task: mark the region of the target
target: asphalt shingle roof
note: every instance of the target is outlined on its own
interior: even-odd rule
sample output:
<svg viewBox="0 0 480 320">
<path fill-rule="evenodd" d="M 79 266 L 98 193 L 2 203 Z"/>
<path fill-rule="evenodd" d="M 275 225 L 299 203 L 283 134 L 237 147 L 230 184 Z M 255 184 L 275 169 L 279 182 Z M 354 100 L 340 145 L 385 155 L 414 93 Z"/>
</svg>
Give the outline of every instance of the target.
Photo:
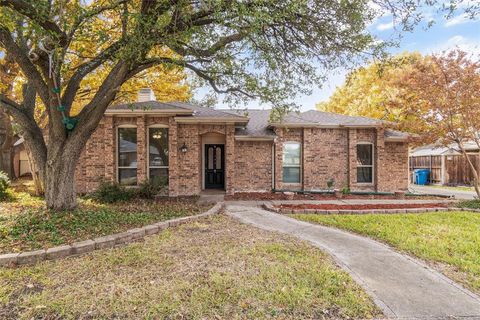
<svg viewBox="0 0 480 320">
<path fill-rule="evenodd" d="M 300 117 L 305 120 L 316 124 L 327 125 L 342 125 L 346 126 L 350 125 L 359 126 L 375 126 L 383 123 L 379 120 L 365 117 L 355 116 L 351 116 L 333 113 L 314 110 L 310 110 L 299 114 Z"/>
<path fill-rule="evenodd" d="M 206 118 L 217 118 L 221 119 L 230 118 L 237 118 L 240 120 L 249 120 L 245 127 L 236 128 L 236 135 L 240 136 L 261 137 L 274 137 L 275 135 L 270 122 L 270 114 L 271 110 L 222 110 L 205 107 L 182 102 L 167 102 L 150 101 L 146 102 L 137 102 L 129 104 L 114 105 L 107 108 L 112 111 L 137 110 L 173 110 L 177 109 L 183 113 L 186 111 L 192 111 L 192 115 L 185 115 L 181 117 Z M 313 110 L 299 113 L 293 112 L 288 114 L 283 117 L 281 121 L 272 124 L 274 125 L 281 123 L 303 125 L 346 126 L 377 126 L 383 123 L 379 120 L 363 117 L 343 115 L 334 113 Z M 394 138 L 405 138 L 409 135 L 403 132 L 387 129 L 385 132 L 385 137 Z"/>
</svg>

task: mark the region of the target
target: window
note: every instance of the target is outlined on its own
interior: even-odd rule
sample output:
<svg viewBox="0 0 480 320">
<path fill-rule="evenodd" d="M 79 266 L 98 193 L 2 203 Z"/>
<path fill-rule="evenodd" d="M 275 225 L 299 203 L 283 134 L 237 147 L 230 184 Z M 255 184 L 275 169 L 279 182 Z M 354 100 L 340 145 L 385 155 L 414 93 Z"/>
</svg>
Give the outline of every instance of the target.
<svg viewBox="0 0 480 320">
<path fill-rule="evenodd" d="M 301 149 L 301 144 L 296 142 L 289 142 L 284 144 L 283 149 L 283 183 L 300 183 L 301 161 L 300 157 Z"/>
<path fill-rule="evenodd" d="M 118 182 L 123 185 L 137 185 L 137 128 L 122 128 L 118 128 Z"/>
<path fill-rule="evenodd" d="M 149 144 L 149 178 L 153 183 L 161 185 L 167 185 L 168 183 L 169 149 L 168 151 L 168 128 L 149 128 L 149 134 L 148 138 Z"/>
<path fill-rule="evenodd" d="M 357 183 L 373 183 L 373 144 L 357 144 Z"/>
</svg>

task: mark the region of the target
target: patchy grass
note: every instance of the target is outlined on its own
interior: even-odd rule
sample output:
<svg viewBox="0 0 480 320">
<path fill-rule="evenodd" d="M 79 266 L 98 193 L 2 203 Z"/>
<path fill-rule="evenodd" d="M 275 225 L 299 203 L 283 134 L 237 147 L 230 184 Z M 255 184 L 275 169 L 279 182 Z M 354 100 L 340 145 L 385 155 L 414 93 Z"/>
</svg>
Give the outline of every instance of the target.
<svg viewBox="0 0 480 320">
<path fill-rule="evenodd" d="M 442 189 L 447 189 L 461 191 L 475 191 L 473 187 L 467 186 L 453 186 L 435 185 L 428 185 L 428 187 L 430 187 Z"/>
<path fill-rule="evenodd" d="M 403 251 L 414 255 L 428 261 L 433 262 L 433 265 L 455 280 L 464 284 L 474 291 L 480 293 L 480 214 L 467 212 L 437 212 L 435 213 L 411 214 L 326 215 L 298 214 L 289 216 L 305 221 L 341 228 L 381 240 Z"/>
<path fill-rule="evenodd" d="M 478 199 L 474 199 L 476 200 L 467 200 L 461 201 L 456 204 L 457 207 L 463 208 L 476 209 L 480 209 L 480 200 Z"/>
<path fill-rule="evenodd" d="M 327 255 L 299 240 L 247 226 L 223 216 L 218 216 L 165 231 L 158 235 L 146 238 L 145 242 L 137 243 L 121 248 L 98 251 L 81 257 L 42 263 L 34 267 L 23 267 L 15 269 L 0 269 L 0 318 L 25 319 L 79 319 L 263 319 L 267 318 L 288 319 L 366 319 L 378 316 L 379 312 L 370 299 L 348 275 L 335 266 Z"/>
<path fill-rule="evenodd" d="M 28 192 L 13 192 L 13 199 L 8 202 L 0 202 L 0 253 L 22 251 L 50 247 L 123 231 L 127 229 L 177 217 L 192 215 L 205 211 L 209 207 L 197 205 L 195 199 L 185 200 L 163 200 L 159 201 L 135 199 L 128 202 L 121 202 L 113 204 L 100 204 L 92 200 L 84 199 L 79 199 L 79 205 L 78 209 L 62 212 L 57 212 L 46 209 L 43 199 L 31 196 Z"/>
</svg>

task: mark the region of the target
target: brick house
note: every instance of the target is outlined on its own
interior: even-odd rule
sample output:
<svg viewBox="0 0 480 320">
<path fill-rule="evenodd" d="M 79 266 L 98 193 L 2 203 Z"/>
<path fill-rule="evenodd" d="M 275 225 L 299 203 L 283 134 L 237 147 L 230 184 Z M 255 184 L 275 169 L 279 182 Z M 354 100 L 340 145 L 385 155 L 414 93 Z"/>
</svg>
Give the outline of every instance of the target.
<svg viewBox="0 0 480 320">
<path fill-rule="evenodd" d="M 340 189 L 346 187 L 356 191 L 368 191 L 391 192 L 408 189 L 408 134 L 386 129 L 380 121 L 361 117 L 354 117 L 317 111 L 289 114 L 279 122 L 269 123 L 269 110 L 248 110 L 248 113 L 213 109 L 178 102 L 162 103 L 140 96 L 139 102 L 126 105 L 115 105 L 108 108 L 99 126 L 86 145 L 77 168 L 76 177 L 77 191 L 81 193 L 95 191 L 101 180 L 116 181 L 124 185 L 135 185 L 147 179 L 159 179 L 168 184 L 168 195 L 173 196 L 197 195 L 206 189 L 224 190 L 228 195 L 237 192 L 268 192 L 274 190 L 298 190 L 313 191 L 326 189 L 328 180 L 333 179 L 335 188 Z"/>
</svg>

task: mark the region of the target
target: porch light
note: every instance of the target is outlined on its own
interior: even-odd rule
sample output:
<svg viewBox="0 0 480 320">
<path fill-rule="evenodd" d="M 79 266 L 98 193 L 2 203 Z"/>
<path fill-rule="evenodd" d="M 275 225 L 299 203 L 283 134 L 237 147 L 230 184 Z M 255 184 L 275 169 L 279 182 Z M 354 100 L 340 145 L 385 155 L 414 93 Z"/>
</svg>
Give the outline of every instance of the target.
<svg viewBox="0 0 480 320">
<path fill-rule="evenodd" d="M 187 145 L 186 147 L 185 141 L 181 147 L 180 146 L 180 150 L 182 153 L 186 153 L 188 150 Z"/>
</svg>

